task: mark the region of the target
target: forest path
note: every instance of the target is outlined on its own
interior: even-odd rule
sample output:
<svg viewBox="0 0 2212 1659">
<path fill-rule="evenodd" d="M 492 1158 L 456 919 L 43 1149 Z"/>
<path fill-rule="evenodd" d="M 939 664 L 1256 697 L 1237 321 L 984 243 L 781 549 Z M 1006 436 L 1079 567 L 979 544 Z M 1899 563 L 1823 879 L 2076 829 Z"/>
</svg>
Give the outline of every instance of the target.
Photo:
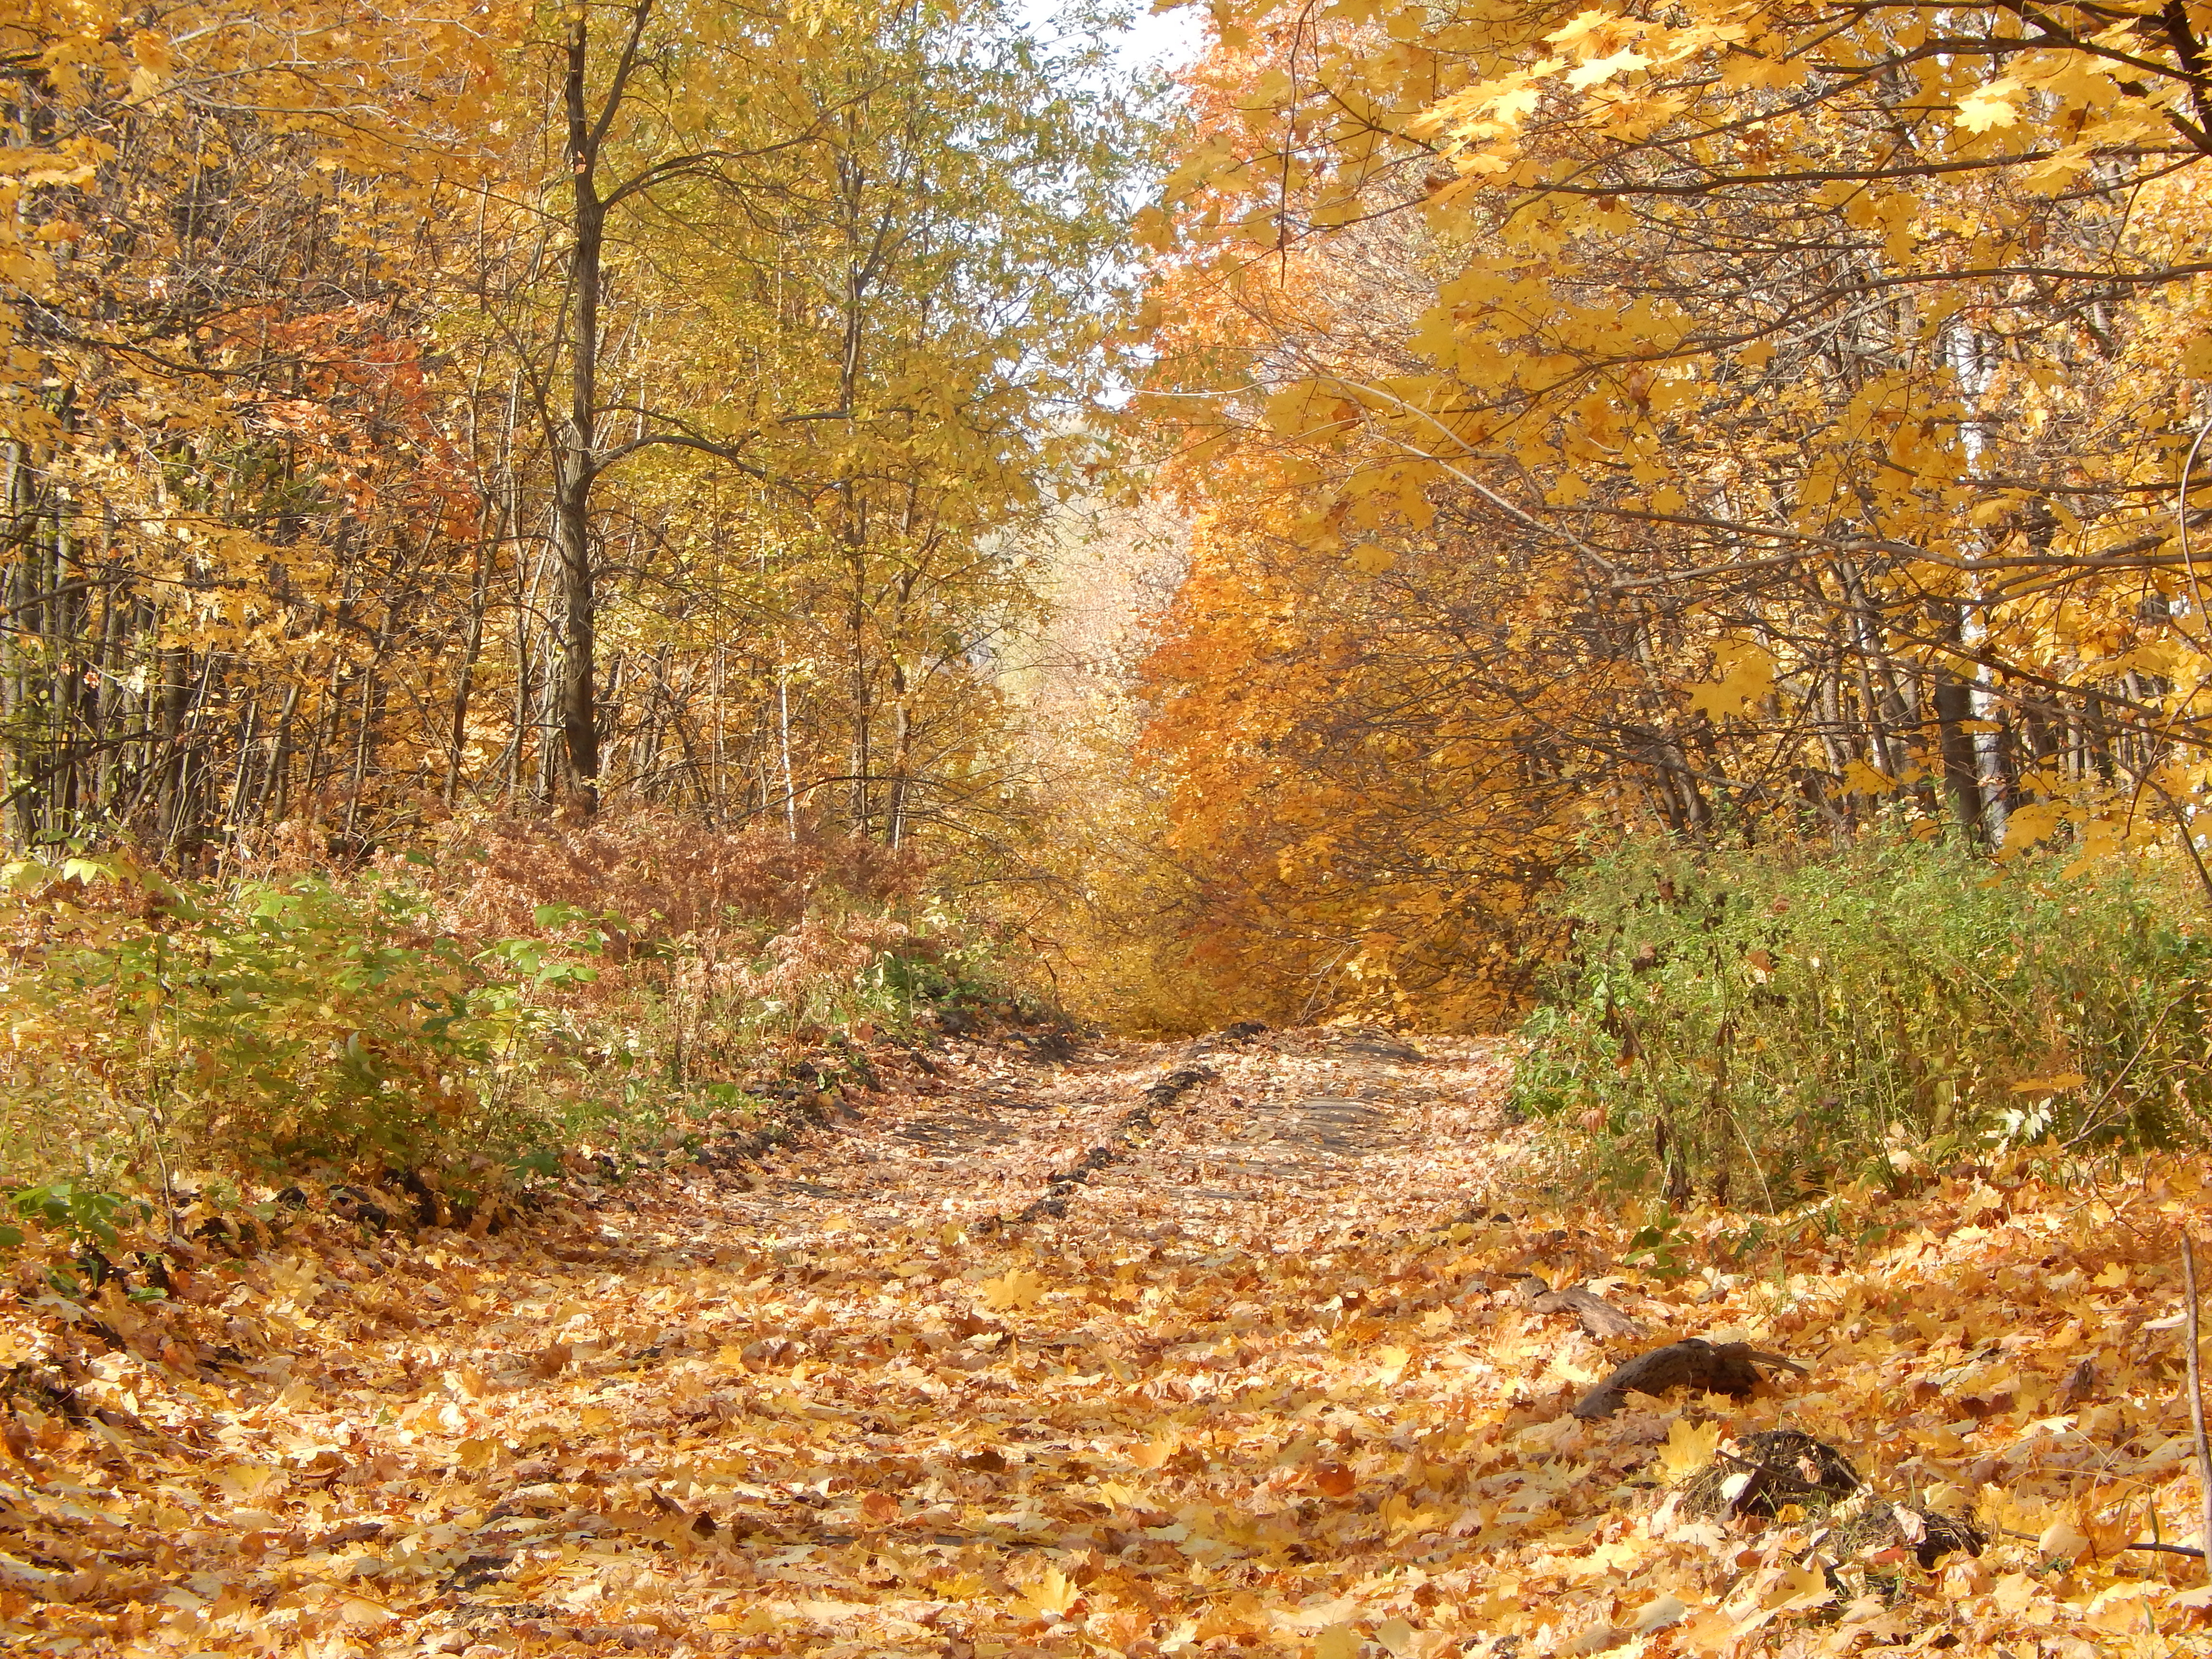
<svg viewBox="0 0 2212 1659">
<path fill-rule="evenodd" d="M 2201 1170 L 2178 1160 L 2087 1193 L 2016 1164 L 1811 1216 L 1760 1246 L 1765 1218 L 1715 1216 L 1652 1241 L 1614 1194 L 1542 1182 L 1523 1132 L 1497 1127 L 1509 1047 L 1326 1030 L 1033 1060 L 1006 1047 L 955 1045 L 762 1164 L 726 1159 L 583 1189 L 577 1207 L 496 1235 L 377 1235 L 314 1210 L 252 1254 L 173 1267 L 169 1298 L 64 1297 L 27 1275 L 0 1305 L 0 1651 L 384 1657 L 637 1653 L 958 1659 L 1498 1659 L 1547 1654 L 1843 1656 L 1869 1645 L 2094 1659 L 2078 1630 L 2125 1633 L 2129 1653 L 2201 1652 L 2212 1606 L 2191 1560 L 2107 1547 L 2137 1535 L 2139 1494 L 2154 1494 L 2165 1536 L 2187 1535 L 2197 1501 L 2177 1359 L 2172 1217 L 2204 1192 Z M 1845 1589 L 1805 1565 L 1811 1521 L 1729 1530 L 1673 1512 L 1663 1486 L 1706 1465 L 1718 1437 L 1781 1427 L 1820 1433 L 1887 1493 L 1980 1498 L 2014 1537 L 1923 1571 L 1902 1546 L 1844 1565 Z M 1567 1407 L 1626 1354 L 1689 1334 L 1794 1355 L 1810 1373 L 1745 1402 L 1648 1399 L 1590 1422 Z M 1529 1288 L 1528 1273 L 1589 1286 L 1651 1333 L 1602 1344 Z M 2180 1645 L 2142 1644 L 2153 1613 Z"/>
<path fill-rule="evenodd" d="M 1000 1217 L 1056 1223 L 1056 1235 L 1152 1243 L 1164 1236 L 1267 1246 L 1306 1244 L 1316 1225 L 1333 1229 L 1344 1219 L 1336 1200 L 1376 1206 L 1370 1225 L 1463 1202 L 1488 1168 L 1504 1073 L 1496 1043 L 1430 1042 L 1419 1048 L 1376 1030 L 1327 1030 L 1207 1038 L 1193 1044 L 1115 1046 L 1055 1066 L 1027 1066 L 995 1046 L 957 1046 L 932 1060 L 938 1075 L 917 1092 L 879 1097 L 835 1140 L 811 1139 L 778 1161 L 753 1192 L 720 1200 L 796 1243 L 828 1220 L 870 1230 L 949 1222 L 969 1230 Z"/>
<path fill-rule="evenodd" d="M 82 1365 L 77 1396 L 0 1469 L 0 1620 L 35 1649 L 179 1653 L 506 1653 L 536 1650 L 996 1654 L 1188 1645 L 1201 1632 L 1304 1650 L 1303 1607 L 1332 1607 L 1376 1565 L 1364 1550 L 1315 1549 L 1303 1506 L 1335 1504 L 1352 1484 L 1352 1413 L 1418 1412 L 1391 1399 L 1411 1354 L 1391 1346 L 1347 1393 L 1342 1364 L 1401 1298 L 1359 1269 L 1384 1241 L 1447 1224 L 1486 1184 L 1505 1061 L 1496 1043 L 1401 1043 L 1379 1033 L 1311 1031 L 1081 1053 L 1056 1063 L 981 1042 L 930 1050 L 935 1077 L 856 1097 L 835 1124 L 769 1157 L 599 1188 L 588 1212 L 488 1238 L 437 1233 L 413 1244 L 317 1219 L 261 1255 L 191 1275 L 165 1328 L 109 1297 L 105 1322 L 128 1346 Z M 1442 1336 L 1452 1315 L 1432 1296 L 1422 1331 Z"/>
</svg>

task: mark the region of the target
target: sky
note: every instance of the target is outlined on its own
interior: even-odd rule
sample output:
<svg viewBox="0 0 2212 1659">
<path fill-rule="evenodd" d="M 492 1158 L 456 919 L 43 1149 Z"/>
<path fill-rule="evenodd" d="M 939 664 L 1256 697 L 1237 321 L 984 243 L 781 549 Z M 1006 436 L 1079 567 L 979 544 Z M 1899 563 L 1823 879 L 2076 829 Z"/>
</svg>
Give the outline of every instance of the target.
<svg viewBox="0 0 2212 1659">
<path fill-rule="evenodd" d="M 1139 9 L 1119 43 L 1123 62 L 1133 67 L 1153 63 L 1170 69 L 1181 68 L 1196 58 L 1204 35 L 1204 12 L 1199 7 L 1185 6 L 1169 12 L 1150 13 Z"/>
<path fill-rule="evenodd" d="M 1182 68 L 1197 57 L 1205 37 L 1205 13 L 1201 6 L 1189 5 L 1156 14 L 1146 9 L 1152 0 L 1128 0 L 1133 12 L 1128 27 L 1121 33 L 1116 44 L 1123 65 L 1133 69 L 1152 64 L 1171 70 Z M 1036 33 L 1048 39 L 1054 32 L 1049 24 L 1055 13 L 1061 9 L 1061 0 L 1012 0 L 1012 11 Z"/>
</svg>

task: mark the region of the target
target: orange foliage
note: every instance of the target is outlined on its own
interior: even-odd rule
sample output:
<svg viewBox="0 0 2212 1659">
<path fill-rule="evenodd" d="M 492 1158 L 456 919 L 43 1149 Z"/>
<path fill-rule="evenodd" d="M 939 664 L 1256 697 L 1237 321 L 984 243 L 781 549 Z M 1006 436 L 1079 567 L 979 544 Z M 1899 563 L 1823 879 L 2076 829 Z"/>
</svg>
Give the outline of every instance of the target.
<svg viewBox="0 0 2212 1659">
<path fill-rule="evenodd" d="M 2122 15 L 2110 36 L 2024 35 L 2011 13 L 1897 6 L 1845 20 L 1786 3 L 1728 19 L 1632 4 L 1309 9 L 1257 0 L 1215 8 L 1216 47 L 1189 76 L 1194 130 L 1143 232 L 1157 252 L 1148 315 L 1161 362 L 1141 411 L 1198 526 L 1190 578 L 1152 667 L 1152 747 L 1200 896 L 1188 917 L 1201 959 L 1259 987 L 1271 1008 L 1402 1007 L 1414 986 L 1446 1021 L 1486 1018 L 1513 1000 L 1529 901 L 1582 834 L 1652 824 L 1694 840 L 1845 836 L 1897 811 L 2014 854 L 2056 836 L 2090 857 L 2153 847 L 2212 802 L 2212 706 L 2197 555 L 2177 532 L 2175 478 L 2201 420 L 2208 282 L 2189 232 L 2205 199 L 2201 131 L 2174 113 L 2203 26 L 2179 10 Z M 2191 520 L 2212 532 L 2212 497 L 2194 495 Z"/>
</svg>

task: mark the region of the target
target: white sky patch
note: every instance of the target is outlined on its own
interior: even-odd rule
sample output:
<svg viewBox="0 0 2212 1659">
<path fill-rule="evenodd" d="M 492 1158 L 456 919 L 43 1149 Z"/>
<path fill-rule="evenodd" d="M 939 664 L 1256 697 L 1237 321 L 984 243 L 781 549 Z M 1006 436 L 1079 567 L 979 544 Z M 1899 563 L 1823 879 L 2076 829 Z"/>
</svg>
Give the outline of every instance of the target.
<svg viewBox="0 0 2212 1659">
<path fill-rule="evenodd" d="M 1203 50 L 1206 33 L 1204 9 L 1194 4 L 1157 12 L 1149 9 L 1149 0 L 1131 0 L 1128 16 L 1122 27 L 1109 31 L 1121 68 L 1132 71 L 1152 67 L 1175 72 L 1194 62 Z M 1063 0 L 1011 0 L 1014 17 L 1036 36 L 1048 41 L 1061 33 L 1059 19 L 1071 9 Z"/>
<path fill-rule="evenodd" d="M 1204 10 L 1195 6 L 1186 6 L 1165 12 L 1139 11 L 1116 43 L 1124 64 L 1132 67 L 1155 66 L 1172 71 L 1179 70 L 1194 61 L 1203 49 L 1206 34 Z"/>
</svg>

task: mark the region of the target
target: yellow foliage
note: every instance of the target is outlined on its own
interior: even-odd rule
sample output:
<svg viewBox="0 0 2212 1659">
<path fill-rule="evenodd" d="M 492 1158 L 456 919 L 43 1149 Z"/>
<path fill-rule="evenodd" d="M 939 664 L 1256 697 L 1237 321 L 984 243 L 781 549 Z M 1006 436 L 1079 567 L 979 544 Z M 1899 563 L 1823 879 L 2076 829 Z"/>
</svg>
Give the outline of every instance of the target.
<svg viewBox="0 0 2212 1659">
<path fill-rule="evenodd" d="M 1908 6 L 1838 18 L 1786 0 L 1729 10 L 1446 3 L 1376 30 L 1270 0 L 1231 0 L 1212 53 L 1194 73 L 1197 134 L 1170 243 L 1154 264 L 1162 401 L 1144 407 L 1182 448 L 1168 479 L 1205 526 L 1154 681 L 1176 836 L 1209 909 L 1200 943 L 1249 981 L 1334 987 L 1358 973 L 1361 1007 L 1429 952 L 1437 989 L 1487 971 L 1469 937 L 1372 953 L 1359 941 L 1439 893 L 1489 924 L 1520 910 L 1564 843 L 1594 823 L 1657 822 L 1695 839 L 1764 819 L 1783 834 L 1850 830 L 1899 811 L 2014 854 L 2056 836 L 2075 843 L 2075 869 L 2172 837 L 2211 803 L 2212 652 L 2200 562 L 2212 537 L 2212 453 L 2176 489 L 2200 426 L 2212 298 L 2200 261 L 2212 173 L 2194 117 L 2201 22 L 2096 18 L 2069 36 L 2001 9 Z M 1380 766 L 1383 729 L 1431 758 L 1480 734 L 1492 767 Z M 1510 845 L 1533 880 L 1497 883 Z M 1268 625 L 1234 614 L 1257 593 Z"/>
</svg>

